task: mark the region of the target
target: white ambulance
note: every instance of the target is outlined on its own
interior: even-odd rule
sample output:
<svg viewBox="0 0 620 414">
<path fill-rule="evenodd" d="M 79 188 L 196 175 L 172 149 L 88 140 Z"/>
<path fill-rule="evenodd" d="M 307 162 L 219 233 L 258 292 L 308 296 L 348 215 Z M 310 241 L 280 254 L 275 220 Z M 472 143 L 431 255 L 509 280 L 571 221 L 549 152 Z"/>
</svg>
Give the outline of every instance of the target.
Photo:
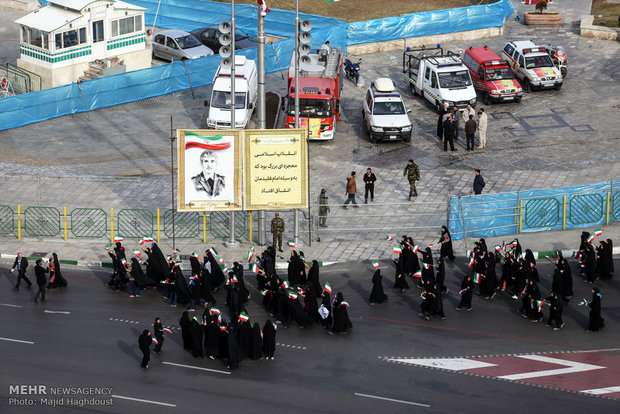
<svg viewBox="0 0 620 414">
<path fill-rule="evenodd" d="M 538 46 L 530 40 L 508 42 L 504 47 L 501 55 L 508 61 L 515 76 L 519 79 L 524 91 L 530 91 L 535 88 L 539 89 L 554 88 L 559 91 L 563 83 L 563 79 L 561 73 L 555 66 L 545 47 Z"/>
</svg>

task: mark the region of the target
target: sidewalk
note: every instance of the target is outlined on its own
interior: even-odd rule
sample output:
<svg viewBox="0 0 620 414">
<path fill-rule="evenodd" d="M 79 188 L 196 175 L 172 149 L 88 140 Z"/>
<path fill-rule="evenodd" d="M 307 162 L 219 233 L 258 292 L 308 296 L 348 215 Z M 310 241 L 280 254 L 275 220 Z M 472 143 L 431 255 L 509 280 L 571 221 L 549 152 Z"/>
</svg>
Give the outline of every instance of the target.
<svg viewBox="0 0 620 414">
<path fill-rule="evenodd" d="M 109 242 L 101 239 L 94 241 L 81 241 L 72 240 L 66 242 L 55 239 L 26 239 L 21 241 L 13 240 L 0 240 L 0 263 L 11 265 L 17 253 L 21 252 L 29 258 L 49 257 L 53 252 L 57 253 L 61 263 L 65 264 L 94 267 L 109 267 L 111 263 L 104 246 Z M 534 233 L 524 233 L 517 235 L 523 250 L 530 248 L 538 259 L 555 254 L 555 250 L 563 250 L 565 255 L 578 248 L 581 231 L 592 231 L 593 227 L 562 231 L 553 231 Z M 332 255 L 327 252 L 319 253 L 324 250 L 320 243 L 313 243 L 312 247 L 305 245 L 295 249 L 303 252 L 307 260 L 317 260 L 326 265 L 338 262 L 355 261 L 389 260 L 395 241 L 377 240 L 377 245 L 385 247 L 381 255 L 373 257 L 352 256 L 347 260 L 333 260 L 341 257 L 339 251 Z M 193 241 L 180 240 L 174 245 L 184 256 L 195 252 L 202 256 L 206 249 L 213 246 L 227 263 L 235 261 L 245 264 L 245 256 L 251 244 L 246 242 L 232 248 L 225 247 L 221 242 L 210 245 Z M 620 255 L 620 224 L 616 224 L 603 227 L 602 239 L 611 239 L 616 242 L 613 254 Z M 457 256 L 463 257 L 467 249 L 471 249 L 475 239 L 468 238 L 468 245 L 462 240 L 454 241 L 453 246 Z M 505 241 L 512 241 L 516 235 L 485 238 L 486 242 L 490 248 Z M 133 257 L 132 249 L 141 249 L 135 240 L 128 240 L 122 243 L 126 250 L 128 259 Z M 171 242 L 164 241 L 159 245 L 165 255 L 171 254 L 173 247 Z M 291 248 L 283 246 L 284 253 L 278 253 L 282 257 L 289 257 Z M 265 247 L 255 245 L 256 255 L 260 254 Z M 287 265 L 281 258 L 278 262 L 281 268 Z M 438 245 L 432 249 L 437 256 Z M 395 240 L 400 236 L 394 235 Z"/>
</svg>

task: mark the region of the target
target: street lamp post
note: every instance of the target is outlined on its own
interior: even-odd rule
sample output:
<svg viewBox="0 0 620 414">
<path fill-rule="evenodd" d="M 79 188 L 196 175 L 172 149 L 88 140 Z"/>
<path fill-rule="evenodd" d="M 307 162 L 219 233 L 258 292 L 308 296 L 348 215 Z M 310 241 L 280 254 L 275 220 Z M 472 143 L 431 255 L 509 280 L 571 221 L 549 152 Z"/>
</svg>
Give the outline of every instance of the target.
<svg viewBox="0 0 620 414">
<path fill-rule="evenodd" d="M 231 5 L 231 129 L 236 129 L 235 118 L 235 107 L 236 103 L 235 94 L 235 26 L 235 0 L 231 0 Z M 229 230 L 230 228 L 229 238 L 225 244 L 228 247 L 233 247 L 238 245 L 238 243 L 235 239 L 235 212 L 230 210 Z"/>
</svg>

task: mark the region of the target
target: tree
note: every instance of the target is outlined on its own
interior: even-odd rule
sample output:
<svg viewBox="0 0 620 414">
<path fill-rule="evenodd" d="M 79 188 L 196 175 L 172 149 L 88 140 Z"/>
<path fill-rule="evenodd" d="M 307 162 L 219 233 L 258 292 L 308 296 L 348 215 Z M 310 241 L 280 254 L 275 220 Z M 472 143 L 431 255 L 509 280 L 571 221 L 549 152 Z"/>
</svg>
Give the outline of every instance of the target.
<svg viewBox="0 0 620 414">
<path fill-rule="evenodd" d="M 547 7 L 548 7 L 548 3 L 547 0 L 539 0 L 536 5 L 535 8 L 537 10 L 542 14 Z"/>
</svg>

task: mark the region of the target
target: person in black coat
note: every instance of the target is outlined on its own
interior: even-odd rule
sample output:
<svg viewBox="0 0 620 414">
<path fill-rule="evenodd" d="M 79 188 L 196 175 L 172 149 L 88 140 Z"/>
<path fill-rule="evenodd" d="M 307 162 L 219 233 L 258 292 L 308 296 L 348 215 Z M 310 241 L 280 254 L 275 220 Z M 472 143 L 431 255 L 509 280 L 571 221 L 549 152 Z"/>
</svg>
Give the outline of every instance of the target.
<svg viewBox="0 0 620 414">
<path fill-rule="evenodd" d="M 222 357 L 218 353 L 218 344 L 220 333 L 220 329 L 218 325 L 218 315 L 210 313 L 210 308 L 208 311 L 206 308 L 204 313 L 203 318 L 206 318 L 206 324 L 204 327 L 204 342 L 205 346 L 206 356 L 213 360 L 217 357 Z"/>
<path fill-rule="evenodd" d="M 436 277 L 435 282 L 438 292 L 445 294 L 450 290 L 445 286 L 445 265 L 444 258 L 439 258 L 437 262 L 436 271 Z"/>
<path fill-rule="evenodd" d="M 374 201 L 374 184 L 377 179 L 374 173 L 372 173 L 371 168 L 367 168 L 367 173 L 363 176 L 363 180 L 365 184 L 365 204 L 367 204 L 368 198 L 369 192 L 371 201 Z"/>
<path fill-rule="evenodd" d="M 450 232 L 446 226 L 442 226 L 441 231 L 441 236 L 439 240 L 440 246 L 440 258 L 447 257 L 452 261 L 456 260 L 455 259 Z"/>
<path fill-rule="evenodd" d="M 18 273 L 17 281 L 15 286 L 14 291 L 18 291 L 22 278 L 27 284 L 28 288 L 32 287 L 32 283 L 26 275 L 26 271 L 28 266 L 28 261 L 26 257 L 23 257 L 22 252 L 18 253 L 11 270 L 11 273 L 17 269 Z"/>
<path fill-rule="evenodd" d="M 388 296 L 384 292 L 382 282 L 383 277 L 381 275 L 380 269 L 377 269 L 373 275 L 372 280 L 373 285 L 369 300 L 370 305 L 374 305 L 376 303 L 382 303 L 388 300 Z"/>
<path fill-rule="evenodd" d="M 191 344 L 191 348 L 193 356 L 202 358 L 204 356 L 203 349 L 203 329 L 197 317 L 195 317 L 190 320 L 190 325 L 189 332 Z"/>
<path fill-rule="evenodd" d="M 480 169 L 476 169 L 475 172 L 475 176 L 473 184 L 473 190 L 475 195 L 479 195 L 482 191 L 485 186 L 485 182 L 481 174 L 481 173 Z"/>
<path fill-rule="evenodd" d="M 46 266 L 45 269 L 42 265 L 42 260 L 38 259 L 36 262 L 35 271 L 36 282 L 38 286 L 38 290 L 35 295 L 34 302 L 37 303 L 40 295 L 41 295 L 41 301 L 44 302 L 46 301 L 45 296 L 45 286 L 47 282 L 45 273 L 50 271 Z"/>
<path fill-rule="evenodd" d="M 232 322 L 229 322 L 225 331 L 223 331 L 226 337 L 227 353 L 226 361 L 228 369 L 234 369 L 238 368 L 240 362 L 243 358 L 243 354 L 239 344 L 239 331 Z"/>
<path fill-rule="evenodd" d="M 250 356 L 252 345 L 252 324 L 248 321 L 241 321 L 238 325 L 239 338 L 239 342 L 242 354 L 244 358 Z"/>
<path fill-rule="evenodd" d="M 265 358 L 273 360 L 276 348 L 276 336 L 277 328 L 275 324 L 271 322 L 271 320 L 267 319 L 263 327 L 262 336 L 263 344 L 262 351 Z"/>
<path fill-rule="evenodd" d="M 551 295 L 547 299 L 547 303 L 549 303 L 550 309 L 549 317 L 546 325 L 553 327 L 554 330 L 558 330 L 562 328 L 564 324 L 562 317 L 563 311 L 563 305 L 559 295 L 557 292 L 552 292 Z"/>
<path fill-rule="evenodd" d="M 144 370 L 148 368 L 148 364 L 150 360 L 150 347 L 152 340 L 151 334 L 149 330 L 144 330 L 142 334 L 140 335 L 138 343 L 140 349 L 143 354 L 143 357 L 141 362 L 141 366 Z"/>
<path fill-rule="evenodd" d="M 313 260 L 311 269 L 309 270 L 308 277 L 308 284 L 312 286 L 312 289 L 315 294 L 317 298 L 321 297 L 322 289 L 319 276 L 319 264 L 317 260 Z"/>
<path fill-rule="evenodd" d="M 184 311 L 179 321 L 181 329 L 183 344 L 183 348 L 186 350 L 191 350 L 192 346 L 190 330 L 191 326 L 190 321 L 188 314 L 188 311 Z"/>
<path fill-rule="evenodd" d="M 589 319 L 588 326 L 586 331 L 589 332 L 604 330 L 605 327 L 604 320 L 601 315 L 601 297 L 600 290 L 596 287 L 592 289 L 592 300 L 587 304 L 591 309 L 589 313 Z"/>
<path fill-rule="evenodd" d="M 321 314 L 321 324 L 323 328 L 329 331 L 333 322 L 332 305 L 331 296 L 329 292 L 323 290 L 322 295 L 322 301 L 321 306 L 318 311 L 321 312 L 321 307 L 324 308 L 324 313 L 326 310 L 326 316 Z"/>
<path fill-rule="evenodd" d="M 561 281 L 562 290 L 559 294 L 567 301 L 573 296 L 573 285 L 572 270 L 568 262 L 565 258 L 561 257 L 558 261 L 558 269 L 562 277 L 562 283 Z"/>
<path fill-rule="evenodd" d="M 292 249 L 290 258 L 288 261 L 288 279 L 291 286 L 303 283 L 304 275 L 304 266 L 303 262 L 296 251 Z"/>
<path fill-rule="evenodd" d="M 405 264 L 403 258 L 404 249 L 402 254 L 401 252 L 401 257 L 396 265 L 395 277 L 395 281 L 393 287 L 401 290 L 401 293 L 410 288 L 406 279 Z"/>
<path fill-rule="evenodd" d="M 308 284 L 303 286 L 302 292 L 300 292 L 304 299 L 304 310 L 309 317 L 316 323 L 320 323 L 321 317 L 318 311 L 317 296 L 314 292 L 314 289 L 311 284 Z"/>
<path fill-rule="evenodd" d="M 153 327 L 154 329 L 154 335 L 157 342 L 156 347 L 155 345 L 154 352 L 158 354 L 161 350 L 163 345 L 164 339 L 164 333 L 163 326 L 159 317 L 158 316 L 155 320 Z"/>
<path fill-rule="evenodd" d="M 444 147 L 444 151 L 447 151 L 448 144 L 449 142 L 451 151 L 456 151 L 454 144 L 454 138 L 456 133 L 451 112 L 445 121 L 443 121 Z"/>
</svg>

